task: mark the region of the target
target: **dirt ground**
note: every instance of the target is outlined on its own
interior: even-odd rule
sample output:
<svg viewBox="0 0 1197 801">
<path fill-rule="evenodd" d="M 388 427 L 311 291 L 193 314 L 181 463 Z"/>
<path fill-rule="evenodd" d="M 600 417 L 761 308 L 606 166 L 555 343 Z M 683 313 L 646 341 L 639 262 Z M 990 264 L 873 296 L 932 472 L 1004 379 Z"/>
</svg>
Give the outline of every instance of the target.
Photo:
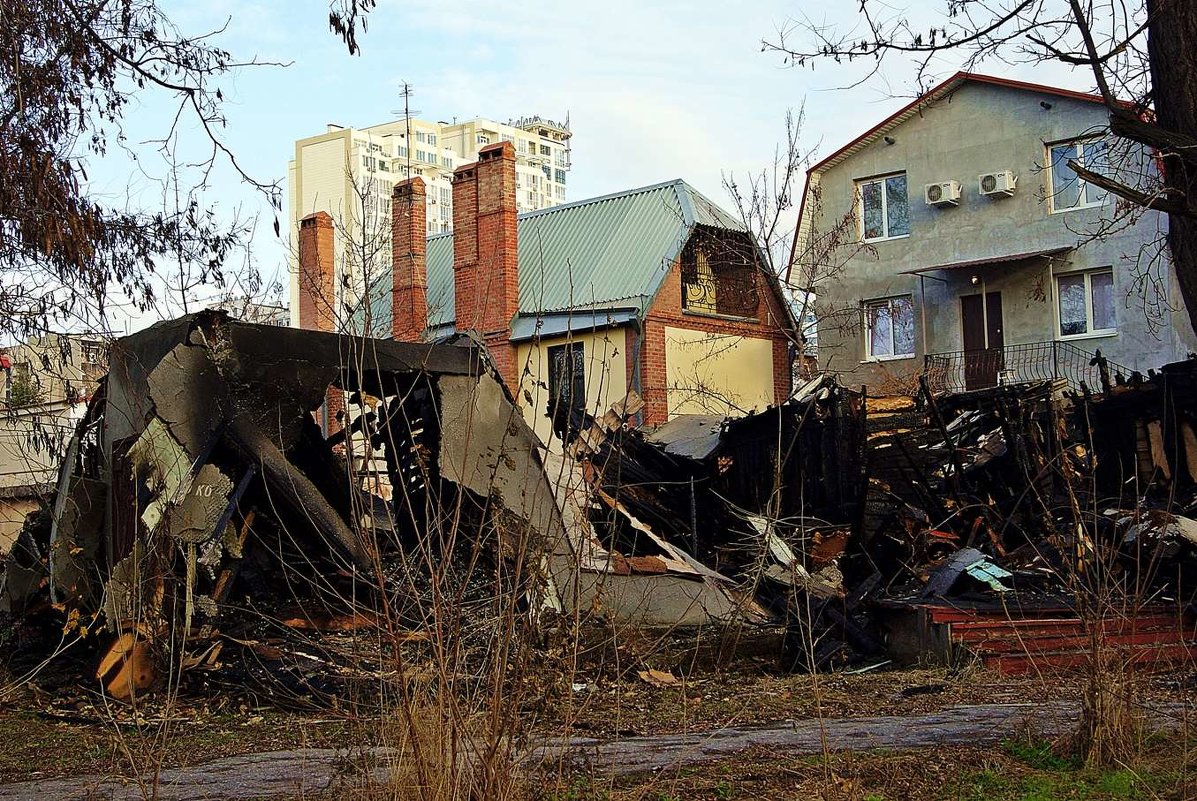
<svg viewBox="0 0 1197 801">
<path fill-rule="evenodd" d="M 534 733 L 611 739 L 656 734 L 675 734 L 816 717 L 908 715 L 964 705 L 1067 700 L 1078 698 L 1079 676 L 1009 678 L 982 670 L 923 669 L 812 676 L 733 672 L 689 680 L 659 676 L 656 684 L 634 677 L 624 680 L 587 680 L 583 677 L 535 711 Z M 547 777 L 538 791 L 543 799 L 800 798 L 1197 798 L 1187 736 L 1147 747 L 1153 795 L 1101 795 L 1104 786 L 1148 787 L 1138 775 L 1082 777 L 1070 765 L 1049 763 L 1046 777 L 1015 748 L 998 751 L 955 747 L 915 753 L 838 753 L 831 761 L 780 756 L 759 750 L 694 768 L 600 781 L 571 768 Z M 189 766 L 230 755 L 306 747 L 337 748 L 373 744 L 373 722 L 328 714 L 303 715 L 260 709 L 228 697 L 201 706 L 146 704 L 136 714 L 125 706 L 108 706 L 82 695 L 66 702 L 29 693 L 0 711 L 0 783 L 59 776 L 130 774 L 162 767 Z M 1140 693 L 1145 709 L 1193 709 L 1197 674 L 1190 670 L 1140 677 Z M 1073 794 L 1020 795 L 1026 783 L 1059 781 Z M 1180 794 L 1158 793 L 1174 786 Z M 816 785 L 824 795 L 810 794 Z"/>
<path fill-rule="evenodd" d="M 568 732 L 604 738 L 685 732 L 806 718 L 911 714 L 969 704 L 1029 703 L 1080 699 L 1081 675 L 1074 673 L 1012 677 L 977 668 L 958 670 L 934 669 L 880 670 L 858 674 L 780 675 L 759 671 L 741 671 L 687 680 L 678 677 L 676 683 L 658 687 L 639 679 L 614 682 L 576 680 L 574 691 L 549 703 L 535 723 L 538 731 Z M 1141 675 L 1139 691 L 1146 708 L 1192 703 L 1197 689 L 1197 671 L 1189 669 L 1166 673 Z"/>
<path fill-rule="evenodd" d="M 544 801 L 679 801 L 683 799 L 747 799 L 853 801 L 1045 801 L 1056 798 L 1077 801 L 1112 801 L 1119 799 L 1179 801 L 1197 798 L 1197 742 L 1164 738 L 1146 743 L 1136 764 L 1110 770 L 1087 770 L 1055 754 L 1050 743 L 1034 740 L 1004 742 L 1000 748 L 957 747 L 906 752 L 842 752 L 824 757 L 796 757 L 756 749 L 716 763 L 606 781 L 583 775 L 554 777 L 554 783 L 539 796 Z"/>
</svg>

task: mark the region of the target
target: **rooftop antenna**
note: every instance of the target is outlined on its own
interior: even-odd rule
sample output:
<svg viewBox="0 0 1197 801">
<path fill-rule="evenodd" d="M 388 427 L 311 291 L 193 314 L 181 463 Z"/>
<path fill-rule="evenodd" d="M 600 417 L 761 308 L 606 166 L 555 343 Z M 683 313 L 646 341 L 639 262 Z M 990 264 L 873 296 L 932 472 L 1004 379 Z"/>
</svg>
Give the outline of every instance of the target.
<svg viewBox="0 0 1197 801">
<path fill-rule="evenodd" d="M 414 112 L 410 107 L 410 99 L 415 92 L 409 83 L 404 81 L 400 90 L 399 95 L 403 102 L 403 108 L 401 112 L 397 109 L 392 111 L 393 114 L 400 115 L 405 122 L 405 136 L 406 160 L 405 177 L 411 178 L 412 145 L 411 122 L 413 114 L 419 114 L 418 110 Z"/>
</svg>

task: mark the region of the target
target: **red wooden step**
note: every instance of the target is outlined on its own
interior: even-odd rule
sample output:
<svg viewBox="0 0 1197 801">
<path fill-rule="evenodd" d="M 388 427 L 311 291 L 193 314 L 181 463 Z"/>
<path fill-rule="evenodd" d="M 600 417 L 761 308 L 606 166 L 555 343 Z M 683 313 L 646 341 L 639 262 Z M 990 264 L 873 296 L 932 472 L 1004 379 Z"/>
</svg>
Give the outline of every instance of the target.
<svg viewBox="0 0 1197 801">
<path fill-rule="evenodd" d="M 959 624 L 951 625 L 949 633 L 953 641 L 970 645 L 990 640 L 1005 639 L 1035 639 L 1054 636 L 1088 638 L 1088 631 L 1079 621 L 1072 625 L 1051 626 L 1047 625 L 1028 626 L 998 625 L 961 629 Z M 1107 622 L 1102 629 L 1107 637 L 1115 637 L 1124 635 L 1157 634 L 1164 636 L 1178 635 L 1185 637 L 1197 638 L 1197 633 L 1188 627 L 1179 625 L 1175 619 L 1168 625 L 1144 625 L 1137 620 Z"/>
<path fill-rule="evenodd" d="M 966 632 L 999 628 L 1056 630 L 1082 627 L 1082 621 L 1076 616 L 1069 618 L 1002 618 L 996 617 L 955 622 L 950 623 L 953 632 Z M 1136 615 L 1107 617 L 1104 621 L 1105 626 L 1124 628 L 1132 626 L 1138 630 L 1175 628 L 1183 622 L 1182 617 L 1176 614 L 1144 614 Z"/>
<path fill-rule="evenodd" d="M 1021 675 L 1039 670 L 1083 667 L 1088 661 L 1088 654 L 1082 651 L 1063 651 L 1038 654 L 1001 654 L 984 657 L 981 662 L 986 666 L 993 668 L 1005 675 Z M 1197 644 L 1183 643 L 1162 645 L 1132 650 L 1121 657 L 1129 664 L 1143 668 L 1162 667 L 1197 661 Z"/>
<path fill-rule="evenodd" d="M 1082 633 L 1075 635 L 1024 637 L 1020 638 L 998 637 L 964 643 L 972 653 L 986 656 L 992 654 L 1044 653 L 1069 650 L 1084 652 L 1090 648 L 1090 638 Z M 1193 639 L 1176 629 L 1169 631 L 1111 633 L 1106 635 L 1106 642 L 1111 647 L 1149 647 L 1155 645 L 1190 643 Z"/>
</svg>

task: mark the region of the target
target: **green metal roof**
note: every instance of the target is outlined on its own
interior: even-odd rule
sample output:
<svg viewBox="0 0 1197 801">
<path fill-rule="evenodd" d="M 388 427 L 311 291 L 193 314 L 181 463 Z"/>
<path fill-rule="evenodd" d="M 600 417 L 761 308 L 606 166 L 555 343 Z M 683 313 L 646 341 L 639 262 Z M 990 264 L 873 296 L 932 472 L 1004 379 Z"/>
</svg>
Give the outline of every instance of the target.
<svg viewBox="0 0 1197 801">
<path fill-rule="evenodd" d="M 744 226 L 682 180 L 676 180 L 523 214 L 517 217 L 520 318 L 577 310 L 618 309 L 644 313 L 696 224 L 743 231 Z M 429 237 L 427 247 L 429 329 L 449 331 L 454 321 L 453 237 L 451 233 Z M 388 336 L 391 329 L 391 277 L 388 270 L 369 290 L 376 336 Z"/>
</svg>

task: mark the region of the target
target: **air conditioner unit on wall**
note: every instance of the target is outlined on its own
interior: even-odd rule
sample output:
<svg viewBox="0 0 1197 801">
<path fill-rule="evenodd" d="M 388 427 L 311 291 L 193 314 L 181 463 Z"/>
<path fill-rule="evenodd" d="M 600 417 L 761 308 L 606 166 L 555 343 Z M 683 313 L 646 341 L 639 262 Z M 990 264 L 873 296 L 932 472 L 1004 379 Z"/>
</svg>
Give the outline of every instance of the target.
<svg viewBox="0 0 1197 801">
<path fill-rule="evenodd" d="M 961 196 L 961 185 L 956 180 L 949 180 L 925 185 L 924 194 L 926 204 L 932 206 L 957 205 Z"/>
<path fill-rule="evenodd" d="M 1008 197 L 1014 195 L 1017 179 L 1009 169 L 985 174 L 978 175 L 979 191 L 982 196 L 993 197 Z"/>
</svg>

